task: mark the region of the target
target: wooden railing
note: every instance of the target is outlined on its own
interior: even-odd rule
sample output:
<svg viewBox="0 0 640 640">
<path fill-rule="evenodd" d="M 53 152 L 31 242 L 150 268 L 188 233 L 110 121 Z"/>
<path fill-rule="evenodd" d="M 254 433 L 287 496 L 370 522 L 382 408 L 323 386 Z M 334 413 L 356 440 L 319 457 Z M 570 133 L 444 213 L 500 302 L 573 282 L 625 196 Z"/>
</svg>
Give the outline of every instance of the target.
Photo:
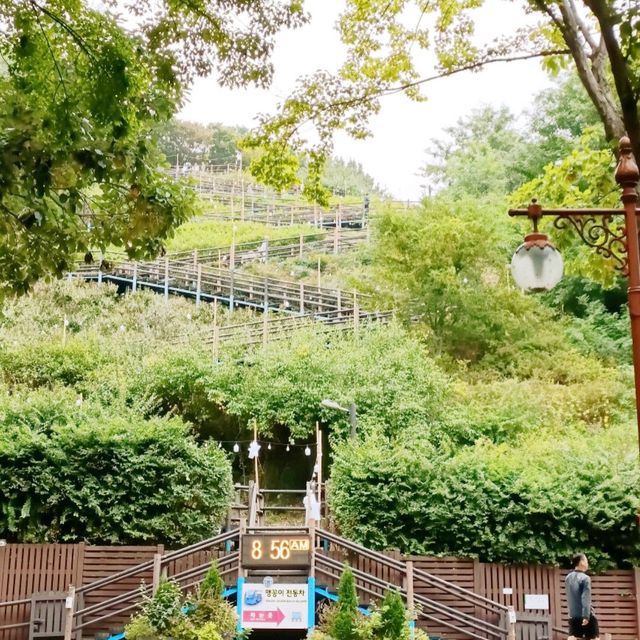
<svg viewBox="0 0 640 640">
<path fill-rule="evenodd" d="M 409 609 L 414 611 L 417 617 L 446 628 L 459 636 L 468 637 L 478 640 L 507 640 L 515 638 L 514 618 L 510 618 L 509 607 L 474 593 L 429 573 L 414 568 L 413 561 L 394 558 L 382 553 L 373 551 L 327 531 L 316 530 L 316 551 L 315 560 L 316 581 L 322 580 L 319 576 L 329 579 L 329 585 L 335 588 L 342 572 L 344 561 L 351 562 L 357 589 L 364 598 L 379 600 L 388 589 L 398 590 L 405 597 Z M 425 587 L 422 593 L 419 587 Z"/>
<path fill-rule="evenodd" d="M 230 582 L 235 582 L 239 555 L 239 531 L 235 529 L 176 551 L 156 555 L 153 560 L 148 561 L 75 589 L 74 594 L 78 600 L 73 612 L 73 632 L 110 628 L 104 621 L 115 620 L 122 625 L 126 621 L 131 611 L 139 605 L 144 595 L 151 595 L 157 587 L 162 575 L 174 579 L 185 590 L 189 590 L 201 582 L 210 567 L 212 560 L 216 559 L 221 577 L 234 577 Z M 104 598 L 104 592 L 115 591 L 117 595 Z M 131 589 L 125 588 L 132 584 L 132 579 L 140 584 Z M 93 594 L 98 594 L 95 602 L 91 602 Z M 152 578 L 148 584 L 143 583 L 148 577 Z M 118 586 L 125 584 L 124 592 Z"/>
<path fill-rule="evenodd" d="M 172 262 L 177 261 L 191 263 L 196 267 L 198 263 L 225 268 L 242 265 L 253 262 L 266 262 L 272 259 L 300 258 L 312 253 L 337 254 L 357 247 L 367 240 L 367 233 L 355 231 L 341 233 L 337 227 L 332 233 L 321 233 L 305 234 L 270 240 L 261 240 L 237 244 L 232 246 L 206 248 L 167 253 L 167 258 Z"/>
<path fill-rule="evenodd" d="M 165 294 L 178 293 L 195 298 L 197 303 L 203 300 L 223 302 L 232 308 L 241 306 L 255 309 L 278 311 L 302 316 L 309 313 L 320 314 L 347 312 L 354 309 L 358 310 L 371 304 L 371 296 L 359 293 L 251 275 L 228 269 L 192 264 L 180 261 L 171 261 L 167 258 L 151 262 L 124 262 L 113 267 L 112 272 L 103 272 L 92 265 L 78 265 L 75 273 L 87 279 L 128 283 L 134 291 L 139 287 L 146 287 Z"/>
</svg>

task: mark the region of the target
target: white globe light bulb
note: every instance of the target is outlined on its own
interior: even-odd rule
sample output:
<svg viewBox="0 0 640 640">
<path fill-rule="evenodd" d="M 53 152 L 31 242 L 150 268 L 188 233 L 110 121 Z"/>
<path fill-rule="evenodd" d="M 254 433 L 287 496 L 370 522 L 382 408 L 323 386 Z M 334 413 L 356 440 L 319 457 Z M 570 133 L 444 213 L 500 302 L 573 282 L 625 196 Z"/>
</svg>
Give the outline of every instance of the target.
<svg viewBox="0 0 640 640">
<path fill-rule="evenodd" d="M 547 291 L 556 286 L 563 276 L 563 260 L 561 255 L 545 234 L 535 232 L 527 235 L 523 244 L 520 245 L 514 254 L 511 263 L 511 272 L 517 286 L 525 292 L 538 292 Z"/>
</svg>

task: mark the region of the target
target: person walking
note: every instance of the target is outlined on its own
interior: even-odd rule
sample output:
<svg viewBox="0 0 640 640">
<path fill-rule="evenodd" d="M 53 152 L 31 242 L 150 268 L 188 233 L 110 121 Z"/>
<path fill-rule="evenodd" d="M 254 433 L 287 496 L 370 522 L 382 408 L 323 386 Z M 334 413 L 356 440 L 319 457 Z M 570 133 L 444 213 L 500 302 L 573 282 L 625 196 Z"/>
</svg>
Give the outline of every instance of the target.
<svg viewBox="0 0 640 640">
<path fill-rule="evenodd" d="M 569 640 L 576 638 L 583 638 L 587 640 L 599 640 L 599 625 L 591 604 L 591 579 L 586 573 L 589 566 L 586 554 L 580 553 L 573 556 L 573 564 L 574 570 L 566 576 L 565 583 L 569 614 Z"/>
</svg>

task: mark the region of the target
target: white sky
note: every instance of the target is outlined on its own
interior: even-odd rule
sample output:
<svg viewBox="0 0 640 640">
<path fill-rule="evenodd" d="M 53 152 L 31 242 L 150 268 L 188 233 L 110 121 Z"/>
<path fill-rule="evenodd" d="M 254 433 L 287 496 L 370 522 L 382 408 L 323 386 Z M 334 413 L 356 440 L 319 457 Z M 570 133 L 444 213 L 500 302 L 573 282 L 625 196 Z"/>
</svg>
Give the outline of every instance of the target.
<svg viewBox="0 0 640 640">
<path fill-rule="evenodd" d="M 336 138 L 335 155 L 361 163 L 365 171 L 397 198 L 414 200 L 421 196 L 423 180 L 415 174 L 426 161 L 425 150 L 432 138 L 440 136 L 443 129 L 474 108 L 483 104 L 506 105 L 516 114 L 530 106 L 533 96 L 551 83 L 537 60 L 510 63 L 497 63 L 477 73 L 465 73 L 428 83 L 425 91 L 430 98 L 427 102 L 415 103 L 400 95 L 384 97 L 382 112 L 371 121 L 372 137 L 364 141 L 355 141 L 342 134 Z M 254 126 L 257 113 L 274 111 L 276 103 L 287 95 L 294 85 L 296 78 L 319 69 L 336 70 L 342 61 L 343 47 L 333 26 L 344 4 L 344 0 L 305 0 L 312 17 L 311 23 L 300 29 L 279 35 L 273 59 L 276 71 L 272 87 L 268 90 L 251 89 L 231 90 L 220 88 L 213 77 L 196 81 L 188 101 L 178 117 L 202 123 L 217 122 L 228 125 Z M 527 19 L 515 3 L 491 0 L 487 9 L 477 22 L 479 32 L 483 38 L 499 33 L 496 29 L 513 31 Z M 434 69 L 424 68 L 424 75 L 431 75 Z"/>
</svg>

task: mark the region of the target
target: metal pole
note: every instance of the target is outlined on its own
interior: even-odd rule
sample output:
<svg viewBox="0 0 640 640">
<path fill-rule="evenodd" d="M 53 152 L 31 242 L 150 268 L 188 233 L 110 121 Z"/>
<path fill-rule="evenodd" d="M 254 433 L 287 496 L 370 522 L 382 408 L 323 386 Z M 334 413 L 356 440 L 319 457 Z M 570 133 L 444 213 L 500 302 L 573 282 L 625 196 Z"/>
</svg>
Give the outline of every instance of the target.
<svg viewBox="0 0 640 640">
<path fill-rule="evenodd" d="M 631 325 L 633 363 L 634 369 L 638 439 L 638 445 L 640 450 L 640 252 L 636 206 L 638 199 L 637 189 L 640 178 L 640 173 L 634 156 L 629 138 L 625 136 L 620 141 L 620 155 L 614 178 L 622 188 L 621 200 L 624 204 L 628 266 L 628 302 Z"/>
</svg>

